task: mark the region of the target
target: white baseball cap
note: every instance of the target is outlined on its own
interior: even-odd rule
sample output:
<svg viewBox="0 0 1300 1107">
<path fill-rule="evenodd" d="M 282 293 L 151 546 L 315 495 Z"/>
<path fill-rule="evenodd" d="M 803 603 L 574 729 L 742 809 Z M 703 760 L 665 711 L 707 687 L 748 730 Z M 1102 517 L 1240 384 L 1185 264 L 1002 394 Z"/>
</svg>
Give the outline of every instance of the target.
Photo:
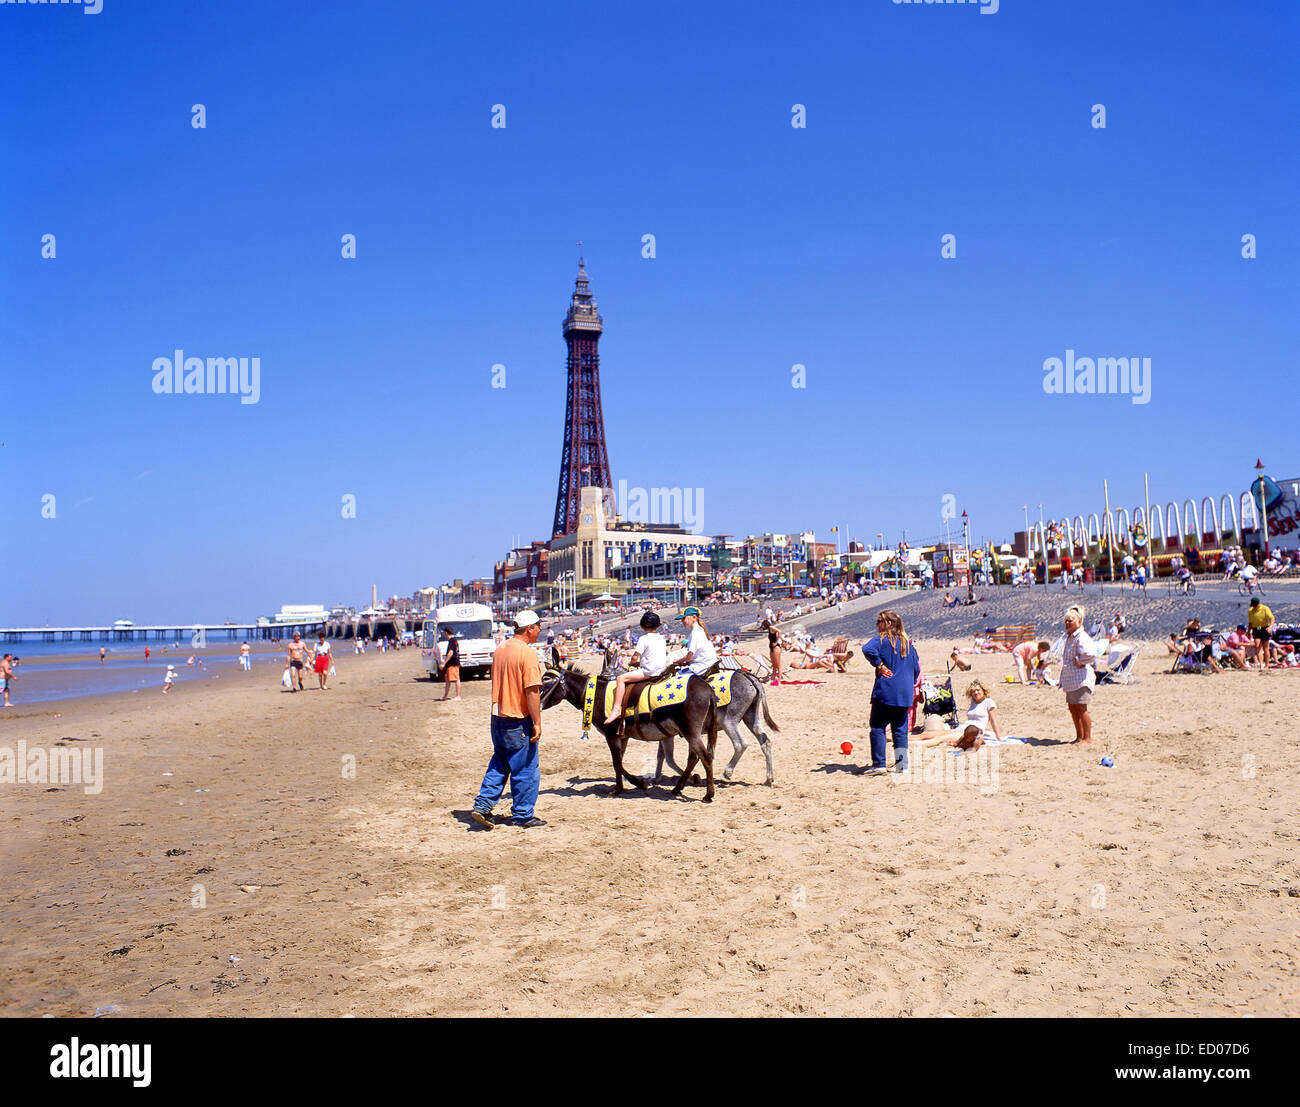
<svg viewBox="0 0 1300 1107">
<path fill-rule="evenodd" d="M 514 619 L 514 623 L 517 629 L 523 629 L 529 626 L 539 623 L 539 617 L 533 610 L 525 610 L 518 613 Z"/>
</svg>

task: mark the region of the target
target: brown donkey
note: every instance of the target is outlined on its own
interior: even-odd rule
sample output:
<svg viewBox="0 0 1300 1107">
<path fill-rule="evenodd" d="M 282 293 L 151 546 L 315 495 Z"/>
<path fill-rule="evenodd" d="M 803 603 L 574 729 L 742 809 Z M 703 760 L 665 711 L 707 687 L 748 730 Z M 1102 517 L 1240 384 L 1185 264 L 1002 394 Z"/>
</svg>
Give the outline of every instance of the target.
<svg viewBox="0 0 1300 1107">
<path fill-rule="evenodd" d="M 661 743 L 670 742 L 679 735 L 685 738 L 689 747 L 689 762 L 671 793 L 679 796 L 698 761 L 704 765 L 707 778 L 705 802 L 711 802 L 714 795 L 713 757 L 718 728 L 716 697 L 705 680 L 692 676 L 688 679 L 685 702 L 654 709 L 649 715 L 639 715 L 627 720 L 620 733 L 616 719 L 605 718 L 605 690 L 610 678 L 603 673 L 597 678 L 592 723 L 605 736 L 612 755 L 615 777 L 612 795 L 621 795 L 623 777 L 642 791 L 649 789 L 650 780 L 632 774 L 623 766 L 624 753 L 629 739 Z M 541 706 L 544 710 L 566 700 L 581 711 L 590 677 L 572 667 L 562 668 L 557 652 L 553 650 L 553 666 L 548 666 L 542 678 Z"/>
</svg>

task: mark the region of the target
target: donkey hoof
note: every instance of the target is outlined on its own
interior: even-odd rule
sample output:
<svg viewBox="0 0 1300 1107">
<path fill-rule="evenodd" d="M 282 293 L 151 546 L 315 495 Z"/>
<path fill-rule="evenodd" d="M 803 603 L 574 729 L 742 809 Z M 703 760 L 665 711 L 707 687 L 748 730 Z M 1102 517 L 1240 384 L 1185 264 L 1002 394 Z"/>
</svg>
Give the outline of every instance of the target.
<svg viewBox="0 0 1300 1107">
<path fill-rule="evenodd" d="M 723 780 L 730 781 L 732 778 L 732 771 L 729 767 L 728 769 L 724 769 L 722 776 Z"/>
<path fill-rule="evenodd" d="M 713 794 L 708 794 L 703 797 L 703 802 L 708 803 L 713 803 Z"/>
</svg>

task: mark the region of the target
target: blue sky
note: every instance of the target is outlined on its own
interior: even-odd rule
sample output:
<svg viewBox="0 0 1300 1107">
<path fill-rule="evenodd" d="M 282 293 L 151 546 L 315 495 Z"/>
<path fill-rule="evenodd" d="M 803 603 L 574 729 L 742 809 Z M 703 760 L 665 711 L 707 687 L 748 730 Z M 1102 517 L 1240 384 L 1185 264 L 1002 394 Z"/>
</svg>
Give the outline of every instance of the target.
<svg viewBox="0 0 1300 1107">
<path fill-rule="evenodd" d="M 289 602 L 349 602 L 488 572 L 515 536 L 548 538 L 561 448 L 565 352 L 560 330 L 581 241 L 603 317 L 602 388 L 612 471 L 631 485 L 702 488 L 706 532 L 815 531 L 914 538 L 939 534 L 945 493 L 987 537 L 1010 535 L 1027 500 L 1051 514 L 1100 511 L 1103 477 L 1117 503 L 1140 503 L 1144 469 L 1159 500 L 1244 489 L 1259 455 L 1276 477 L 1296 476 L 1297 110 L 1294 71 L 1300 4 L 1003 0 L 998 11 L 861 0 L 796 8 L 776 3 L 450 6 L 415 3 L 105 2 L 97 16 L 70 5 L 0 7 L 0 502 L 5 579 L 0 624 L 251 618 Z M 260 357 L 261 400 L 153 394 L 151 363 L 180 347 L 187 355 Z M 1151 398 L 1045 395 L 1042 362 L 1070 348 L 1082 355 L 1151 357 Z M 956 235 L 957 259 L 940 259 L 941 235 Z M 340 237 L 357 235 L 357 259 L 340 258 Z M 1258 258 L 1241 259 L 1245 233 L 1257 236 Z M 506 365 L 506 389 L 490 388 L 493 364 Z M 807 366 L 807 388 L 791 388 L 793 364 Z M 53 233 L 58 257 L 41 258 L 41 235 Z M 1106 105 L 1106 129 L 1090 126 L 1093 104 Z M 506 128 L 491 128 L 492 105 L 506 105 Z M 806 106 L 806 129 L 790 126 L 792 105 Z M 656 258 L 642 258 L 642 234 L 656 235 Z M 194 103 L 206 106 L 206 129 L 190 126 Z"/>
</svg>

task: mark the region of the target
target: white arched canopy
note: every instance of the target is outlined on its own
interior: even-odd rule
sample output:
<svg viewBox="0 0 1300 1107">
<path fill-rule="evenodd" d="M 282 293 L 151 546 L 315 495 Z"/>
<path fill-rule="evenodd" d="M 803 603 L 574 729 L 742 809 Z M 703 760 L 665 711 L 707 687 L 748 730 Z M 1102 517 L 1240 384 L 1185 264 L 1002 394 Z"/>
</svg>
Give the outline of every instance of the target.
<svg viewBox="0 0 1300 1107">
<path fill-rule="evenodd" d="M 1202 516 L 1202 524 L 1210 529 L 1202 535 L 1202 541 L 1209 539 L 1216 545 L 1221 543 L 1222 536 L 1218 520 L 1218 514 L 1214 499 L 1210 497 L 1204 497 L 1201 504 Z"/>
<path fill-rule="evenodd" d="M 1183 522 L 1181 508 L 1175 502 L 1171 501 L 1165 507 L 1165 524 L 1163 538 L 1163 545 L 1166 549 L 1169 544 L 1169 539 L 1171 535 L 1181 541 L 1183 530 Z"/>
<path fill-rule="evenodd" d="M 1147 543 L 1148 550 L 1154 552 L 1154 547 L 1156 524 L 1159 524 L 1160 537 L 1163 546 L 1167 540 L 1164 515 L 1157 506 L 1151 517 L 1151 524 L 1148 528 Z"/>
<path fill-rule="evenodd" d="M 1233 496 L 1226 494 L 1221 497 L 1220 503 L 1222 527 L 1221 536 L 1222 542 L 1229 533 L 1235 541 L 1240 539 L 1240 528 L 1236 502 Z M 1228 529 L 1229 520 L 1231 520 L 1231 530 Z"/>
<path fill-rule="evenodd" d="M 1248 492 L 1243 492 L 1240 498 L 1241 509 L 1240 520 L 1242 532 L 1249 526 L 1253 529 L 1258 529 L 1259 525 L 1258 509 L 1255 497 Z M 1247 521 L 1248 508 L 1250 518 L 1249 525 Z"/>
<path fill-rule="evenodd" d="M 1200 515 L 1198 507 L 1194 500 L 1188 499 L 1183 504 L 1184 524 L 1191 527 L 1191 532 L 1194 537 L 1194 544 L 1199 547 L 1202 541 L 1200 525 Z M 1185 528 L 1181 535 L 1181 545 L 1187 545 L 1187 531 Z"/>
</svg>

